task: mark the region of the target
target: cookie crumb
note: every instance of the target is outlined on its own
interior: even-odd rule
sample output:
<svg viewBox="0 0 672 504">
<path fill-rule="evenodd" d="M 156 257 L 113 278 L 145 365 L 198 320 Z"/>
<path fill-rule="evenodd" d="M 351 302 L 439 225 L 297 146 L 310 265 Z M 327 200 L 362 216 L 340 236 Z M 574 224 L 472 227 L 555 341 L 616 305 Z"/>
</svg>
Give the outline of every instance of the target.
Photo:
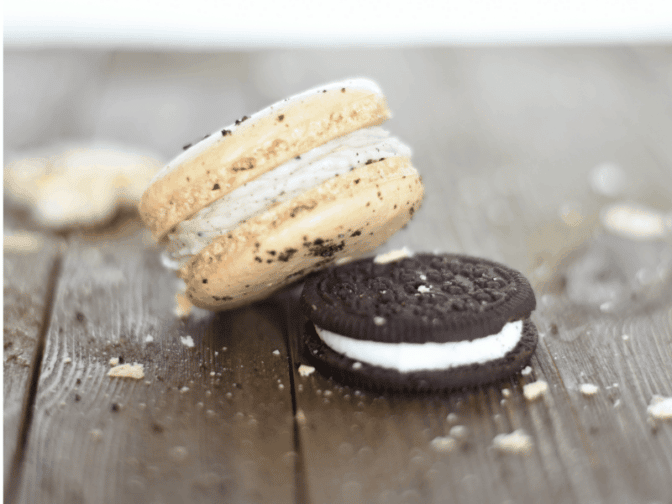
<svg viewBox="0 0 672 504">
<path fill-rule="evenodd" d="M 272 352 L 274 354 L 272 355 L 279 356 L 280 356 L 280 351 L 277 349 Z"/>
<path fill-rule="evenodd" d="M 135 364 L 124 364 L 115 366 L 111 368 L 108 372 L 108 376 L 114 378 L 127 378 L 139 380 L 144 378 L 144 368 L 142 364 L 133 363 Z"/>
<path fill-rule="evenodd" d="M 373 260 L 375 264 L 386 264 L 392 262 L 394 262 L 407 257 L 411 257 L 412 253 L 406 246 L 401 249 L 395 250 L 375 256 L 374 260 Z"/>
<path fill-rule="evenodd" d="M 433 451 L 440 453 L 448 453 L 454 450 L 457 446 L 457 441 L 453 438 L 449 436 L 445 436 L 441 437 L 437 437 L 430 441 L 430 446 Z"/>
<path fill-rule="evenodd" d="M 314 366 L 309 366 L 303 364 L 299 366 L 298 371 L 299 375 L 303 377 L 307 377 L 311 375 L 315 370 Z"/>
<path fill-rule="evenodd" d="M 655 394 L 654 394 L 647 409 L 647 413 L 649 418 L 649 422 L 655 425 L 659 421 L 667 421 L 672 420 L 672 397 L 665 397 Z"/>
<path fill-rule="evenodd" d="M 119 359 L 118 357 L 114 357 L 109 360 L 109 365 L 113 367 L 118 366 L 119 364 Z"/>
<path fill-rule="evenodd" d="M 144 340 L 145 343 L 152 343 L 154 340 L 153 336 L 149 335 L 147 335 Z"/>
<path fill-rule="evenodd" d="M 503 388 L 501 391 L 503 397 L 507 398 L 511 396 L 511 392 L 510 389 L 506 388 Z"/>
<path fill-rule="evenodd" d="M 385 324 L 386 323 L 386 319 L 383 317 L 379 316 L 375 316 L 373 319 L 374 324 L 378 326 L 381 326 Z"/>
<path fill-rule="evenodd" d="M 586 383 L 579 385 L 579 389 L 581 393 L 585 396 L 592 396 L 598 393 L 599 389 L 599 387 L 593 384 Z"/>
<path fill-rule="evenodd" d="M 4 253 L 8 253 L 27 254 L 36 252 L 42 249 L 44 245 L 44 239 L 40 234 L 29 232 L 16 232 L 11 234 L 5 234 L 3 237 L 3 249 Z"/>
<path fill-rule="evenodd" d="M 362 365 L 362 363 L 360 362 L 354 362 L 351 368 L 356 370 L 361 369 Z"/>
<path fill-rule="evenodd" d="M 181 343 L 185 346 L 189 348 L 193 348 L 195 345 L 193 339 L 190 335 L 183 337 L 181 335 L 180 339 Z"/>
<path fill-rule="evenodd" d="M 190 314 L 192 310 L 193 306 L 187 297 L 185 291 L 178 291 L 175 295 L 175 305 L 173 311 L 174 315 L 179 318 L 183 319 L 187 318 Z"/>
<path fill-rule="evenodd" d="M 670 217 L 654 209 L 642 205 L 626 203 L 621 203 L 612 205 L 605 209 L 600 215 L 603 226 L 612 233 L 633 240 L 652 240 L 664 238 L 666 234 L 669 234 L 672 222 Z"/>
<path fill-rule="evenodd" d="M 531 437 L 522 429 L 518 429 L 509 434 L 500 434 L 496 435 L 492 442 L 492 447 L 501 453 L 521 455 L 529 455 L 532 451 L 533 443 Z"/>
<path fill-rule="evenodd" d="M 103 436 L 102 430 L 96 428 L 89 431 L 89 435 L 92 441 L 97 442 L 101 441 Z"/>
<path fill-rule="evenodd" d="M 521 374 L 521 375 L 526 376 L 527 376 L 531 375 L 533 370 L 531 366 L 530 367 L 529 365 L 522 369 Z"/>
<path fill-rule="evenodd" d="M 548 388 L 548 383 L 542 380 L 538 380 L 538 381 L 527 384 L 523 386 L 523 391 L 525 398 L 529 401 L 534 401 L 540 398 L 547 392 Z"/>
<path fill-rule="evenodd" d="M 306 415 L 305 414 L 302 409 L 298 409 L 295 416 L 296 420 L 299 425 L 305 425 L 307 421 Z"/>
<path fill-rule="evenodd" d="M 449 430 L 449 435 L 455 439 L 461 441 L 465 441 L 469 435 L 469 431 L 467 427 L 463 425 L 455 425 Z"/>
</svg>

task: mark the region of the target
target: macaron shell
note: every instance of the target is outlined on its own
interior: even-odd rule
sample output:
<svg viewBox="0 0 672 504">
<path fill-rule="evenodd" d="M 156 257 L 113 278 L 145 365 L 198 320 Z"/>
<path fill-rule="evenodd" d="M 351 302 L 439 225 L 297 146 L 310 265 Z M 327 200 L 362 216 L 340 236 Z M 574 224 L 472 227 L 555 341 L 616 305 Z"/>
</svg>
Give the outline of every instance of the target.
<svg viewBox="0 0 672 504">
<path fill-rule="evenodd" d="M 194 149 L 195 156 L 187 156 L 175 167 L 153 182 L 145 192 L 139 207 L 141 215 L 155 238 L 160 239 L 175 226 L 225 194 L 292 158 L 328 141 L 361 128 L 377 125 L 385 121 L 390 115 L 384 96 L 371 90 L 333 87 L 312 94 L 297 102 L 279 103 L 272 107 L 272 113 L 241 122 L 230 134 L 218 134 L 203 141 L 209 145 L 204 149 Z"/>
<path fill-rule="evenodd" d="M 386 241 L 408 222 L 422 201 L 423 189 L 419 174 L 412 166 L 408 158 L 394 157 L 356 168 L 343 176 L 334 178 L 292 200 L 283 203 L 244 223 L 229 233 L 215 240 L 190 261 L 179 273 L 187 285 L 187 295 L 192 303 L 200 307 L 213 310 L 233 308 L 266 297 L 276 290 L 334 262 L 357 258 L 370 252 Z"/>
</svg>

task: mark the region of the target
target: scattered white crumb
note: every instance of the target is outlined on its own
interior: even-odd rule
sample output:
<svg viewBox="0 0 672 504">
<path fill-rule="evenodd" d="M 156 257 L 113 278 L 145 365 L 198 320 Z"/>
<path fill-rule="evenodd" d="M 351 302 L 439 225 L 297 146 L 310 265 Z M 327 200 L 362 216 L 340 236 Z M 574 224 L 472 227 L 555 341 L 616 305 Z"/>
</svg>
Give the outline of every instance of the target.
<svg viewBox="0 0 672 504">
<path fill-rule="evenodd" d="M 279 385 L 278 383 L 278 389 L 280 390 L 284 390 L 284 386 L 281 382 Z"/>
<path fill-rule="evenodd" d="M 533 444 L 531 437 L 522 429 L 518 429 L 509 434 L 500 434 L 496 435 L 492 442 L 493 448 L 500 452 L 510 454 L 528 455 L 532 452 Z"/>
<path fill-rule="evenodd" d="M 423 285 L 420 285 L 417 289 L 418 292 L 422 293 L 426 293 L 431 291 L 431 288 L 427 286 Z"/>
<path fill-rule="evenodd" d="M 153 336 L 149 335 L 148 334 L 145 338 L 145 343 L 152 343 L 154 340 Z"/>
<path fill-rule="evenodd" d="M 637 204 L 627 203 L 620 203 L 609 206 L 602 211 L 600 216 L 602 223 L 607 230 L 622 237 L 634 240 L 652 240 L 664 238 L 669 233 L 670 229 L 672 217 L 652 208 Z"/>
<path fill-rule="evenodd" d="M 542 380 L 541 380 L 524 385 L 523 389 L 523 393 L 525 397 L 528 401 L 534 401 L 538 399 L 544 395 L 548 389 L 548 383 Z"/>
<path fill-rule="evenodd" d="M 386 319 L 383 317 L 379 316 L 375 316 L 373 319 L 374 324 L 378 326 L 381 326 L 385 324 L 386 323 Z"/>
<path fill-rule="evenodd" d="M 180 393 L 185 393 L 189 391 L 189 387 L 188 387 L 185 386 L 180 389 Z"/>
<path fill-rule="evenodd" d="M 180 340 L 183 345 L 187 347 L 192 348 L 195 346 L 193 339 L 189 334 L 188 336 L 184 337 L 180 337 Z"/>
<path fill-rule="evenodd" d="M 581 393 L 585 396 L 592 396 L 598 393 L 599 391 L 599 387 L 593 384 L 586 383 L 579 385 L 579 389 Z"/>
<path fill-rule="evenodd" d="M 510 389 L 506 388 L 503 388 L 501 392 L 502 392 L 503 397 L 507 398 L 511 396 L 511 392 Z"/>
<path fill-rule="evenodd" d="M 448 453 L 452 451 L 456 448 L 458 444 L 456 440 L 448 435 L 443 437 L 437 437 L 430 441 L 430 446 L 433 451 L 440 453 Z"/>
<path fill-rule="evenodd" d="M 361 369 L 362 365 L 361 362 L 355 362 L 354 364 L 353 362 L 352 368 L 356 370 Z"/>
<path fill-rule="evenodd" d="M 216 376 L 216 372 L 215 371 L 211 371 L 210 374 L 211 378 L 212 377 Z"/>
<path fill-rule="evenodd" d="M 303 377 L 307 377 L 311 375 L 315 370 L 315 368 L 314 367 L 303 364 L 299 366 L 298 371 L 299 375 Z"/>
<path fill-rule="evenodd" d="M 401 249 L 395 250 L 375 256 L 374 263 L 379 264 L 384 264 L 397 261 L 404 258 L 409 257 L 413 254 L 411 252 L 406 246 Z"/>
<path fill-rule="evenodd" d="M 631 337 L 627 334 L 623 334 L 622 337 L 623 341 L 628 341 L 630 338 Z"/>
<path fill-rule="evenodd" d="M 297 409 L 296 415 L 295 416 L 297 423 L 301 425 L 305 425 L 307 421 L 306 415 L 305 414 L 302 409 Z"/>
<path fill-rule="evenodd" d="M 186 459 L 188 452 L 186 448 L 182 446 L 175 446 L 169 449 L 169 456 L 172 460 L 176 462 L 180 462 Z"/>
<path fill-rule="evenodd" d="M 108 372 L 108 377 L 119 378 L 129 378 L 139 380 L 144 378 L 144 369 L 142 364 L 133 363 L 135 364 L 124 364 L 115 366 L 111 368 Z"/>
<path fill-rule="evenodd" d="M 102 440 L 103 434 L 101 429 L 93 428 L 95 429 L 90 430 L 89 433 L 90 438 L 95 442 L 98 442 Z"/>
<path fill-rule="evenodd" d="M 529 366 L 529 365 L 522 369 L 521 373 L 523 376 L 527 376 L 531 375 L 533 370 L 531 366 Z"/>
<path fill-rule="evenodd" d="M 649 421 L 654 424 L 659 421 L 667 421 L 672 420 L 672 397 L 665 397 L 655 394 L 652 398 L 647 410 Z"/>
<path fill-rule="evenodd" d="M 114 357 L 109 360 L 109 365 L 113 367 L 118 366 L 119 364 L 119 359 L 118 357 Z"/>
<path fill-rule="evenodd" d="M 276 349 L 275 351 L 274 349 L 273 353 L 272 351 L 273 355 L 278 356 L 280 355 L 280 351 Z"/>
<path fill-rule="evenodd" d="M 223 348 L 222 346 L 222 351 L 224 351 L 224 352 L 228 350 L 228 349 L 225 345 Z"/>
<path fill-rule="evenodd" d="M 469 431 L 467 427 L 463 425 L 455 425 L 450 428 L 449 435 L 457 440 L 464 441 L 469 436 Z"/>
<path fill-rule="evenodd" d="M 620 399 L 616 399 L 616 400 L 613 405 L 614 408 L 616 408 L 620 406 L 621 405 L 621 401 Z"/>
<path fill-rule="evenodd" d="M 457 423 L 457 422 L 459 418 L 457 414 L 455 413 L 449 413 L 446 418 L 446 419 L 449 423 L 453 424 Z"/>
<path fill-rule="evenodd" d="M 65 357 L 67 358 L 64 358 L 63 362 L 66 364 L 68 364 L 72 362 L 72 359 L 69 357 Z"/>
<path fill-rule="evenodd" d="M 146 403 L 142 403 L 142 402 L 138 404 L 139 409 L 142 410 L 146 409 Z"/>
</svg>

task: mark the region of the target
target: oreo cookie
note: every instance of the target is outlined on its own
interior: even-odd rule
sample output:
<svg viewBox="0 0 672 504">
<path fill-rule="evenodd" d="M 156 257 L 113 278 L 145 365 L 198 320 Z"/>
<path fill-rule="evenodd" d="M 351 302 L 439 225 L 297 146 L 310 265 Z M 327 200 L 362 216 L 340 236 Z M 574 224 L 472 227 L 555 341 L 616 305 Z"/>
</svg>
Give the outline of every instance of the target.
<svg viewBox="0 0 672 504">
<path fill-rule="evenodd" d="M 365 259 L 327 270 L 306 280 L 301 298 L 302 308 L 308 320 L 305 327 L 303 352 L 306 359 L 323 374 L 352 387 L 380 391 L 421 392 L 481 385 L 508 377 L 527 365 L 538 343 L 537 329 L 529 318 L 536 305 L 534 291 L 521 273 L 493 261 L 456 254 L 417 254 L 387 262 Z"/>
</svg>

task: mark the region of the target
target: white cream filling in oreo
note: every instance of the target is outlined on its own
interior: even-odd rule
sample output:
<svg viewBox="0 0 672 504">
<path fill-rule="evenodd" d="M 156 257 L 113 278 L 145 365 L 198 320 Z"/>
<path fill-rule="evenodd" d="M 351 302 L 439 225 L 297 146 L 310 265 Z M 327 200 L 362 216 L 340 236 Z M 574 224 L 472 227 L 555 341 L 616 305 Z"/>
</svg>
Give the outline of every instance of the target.
<svg viewBox="0 0 672 504">
<path fill-rule="evenodd" d="M 280 203 L 287 201 L 335 177 L 346 173 L 360 165 L 383 158 L 399 156 L 411 157 L 411 149 L 379 126 L 361 129 L 326 143 L 283 164 L 225 195 L 177 226 L 175 232 L 168 235 L 169 242 L 163 256 L 163 263 L 170 268 L 178 269 L 213 240 L 233 229 L 241 223 Z"/>
<path fill-rule="evenodd" d="M 472 364 L 483 364 L 503 357 L 517 346 L 523 335 L 523 320 L 506 323 L 499 333 L 469 341 L 441 343 L 388 343 L 362 340 L 346 337 L 315 326 L 318 335 L 326 345 L 335 351 L 357 361 L 388 369 L 393 369 L 403 373 L 422 371 L 444 370 Z"/>
</svg>

